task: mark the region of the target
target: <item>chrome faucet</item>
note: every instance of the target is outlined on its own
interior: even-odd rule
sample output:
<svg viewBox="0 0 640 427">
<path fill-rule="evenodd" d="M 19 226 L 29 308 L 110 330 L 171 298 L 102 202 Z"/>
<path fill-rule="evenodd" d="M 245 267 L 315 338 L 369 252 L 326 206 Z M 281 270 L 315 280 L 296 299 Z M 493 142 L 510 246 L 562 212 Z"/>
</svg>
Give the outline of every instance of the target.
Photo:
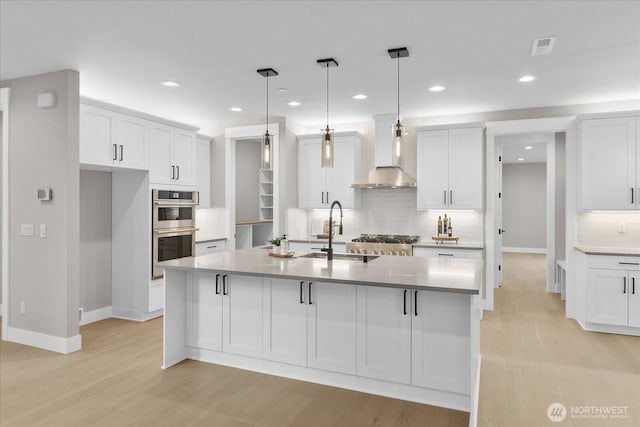
<svg viewBox="0 0 640 427">
<path fill-rule="evenodd" d="M 332 214 L 335 204 L 340 208 L 340 213 L 339 235 L 343 235 L 343 214 L 342 207 L 339 201 L 334 200 L 331 205 L 330 209 L 329 224 L 328 248 L 322 248 L 321 251 L 323 252 L 327 252 L 327 260 L 329 261 L 333 260 L 333 252 L 332 243 L 333 227 Z"/>
</svg>

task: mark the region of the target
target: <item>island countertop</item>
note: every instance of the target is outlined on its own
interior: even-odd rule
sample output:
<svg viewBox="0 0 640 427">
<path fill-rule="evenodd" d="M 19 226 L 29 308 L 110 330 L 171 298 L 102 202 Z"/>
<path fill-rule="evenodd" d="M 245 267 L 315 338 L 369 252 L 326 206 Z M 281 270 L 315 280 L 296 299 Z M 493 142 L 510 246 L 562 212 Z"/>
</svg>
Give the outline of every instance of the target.
<svg viewBox="0 0 640 427">
<path fill-rule="evenodd" d="M 251 249 L 246 250 L 223 252 L 176 259 L 159 263 L 158 267 L 166 269 L 224 273 L 300 280 L 329 282 L 414 289 L 473 294 L 478 294 L 482 284 L 483 264 L 481 260 L 386 256 L 381 256 L 366 263 L 360 261 L 335 259 L 329 262 L 325 259 L 295 257 L 286 259 L 270 257 L 265 249 Z"/>
</svg>

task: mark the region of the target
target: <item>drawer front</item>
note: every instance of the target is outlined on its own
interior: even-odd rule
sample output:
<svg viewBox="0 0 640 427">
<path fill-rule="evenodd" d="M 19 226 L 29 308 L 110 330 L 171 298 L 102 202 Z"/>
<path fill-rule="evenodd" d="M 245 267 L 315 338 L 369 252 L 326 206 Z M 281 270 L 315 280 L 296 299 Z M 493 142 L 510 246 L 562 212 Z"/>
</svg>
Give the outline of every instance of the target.
<svg viewBox="0 0 640 427">
<path fill-rule="evenodd" d="M 433 248 L 413 247 L 413 255 L 417 257 L 431 257 L 452 258 L 475 259 L 483 259 L 483 250 L 469 249 L 455 249 L 446 247 L 440 248 Z"/>
<path fill-rule="evenodd" d="M 587 260 L 588 268 L 609 269 L 623 270 L 640 271 L 640 257 L 634 256 L 620 256 L 598 255 L 588 255 Z"/>
<path fill-rule="evenodd" d="M 211 241 L 207 242 L 196 243 L 196 255 L 200 255 L 224 251 L 226 250 L 226 241 Z"/>
<path fill-rule="evenodd" d="M 162 309 L 164 308 L 164 282 L 159 280 L 159 283 L 152 283 L 148 285 L 148 311 L 150 312 Z"/>
</svg>

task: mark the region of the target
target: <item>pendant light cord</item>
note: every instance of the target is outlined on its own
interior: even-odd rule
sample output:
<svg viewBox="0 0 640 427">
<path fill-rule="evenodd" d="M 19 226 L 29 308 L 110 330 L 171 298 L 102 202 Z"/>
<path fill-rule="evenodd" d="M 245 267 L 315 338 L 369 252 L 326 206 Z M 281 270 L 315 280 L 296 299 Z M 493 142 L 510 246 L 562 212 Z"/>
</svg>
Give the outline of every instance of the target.
<svg viewBox="0 0 640 427">
<path fill-rule="evenodd" d="M 329 80 L 329 65 L 327 62 L 326 69 L 326 80 L 327 84 L 326 84 L 327 104 L 326 108 L 327 112 L 327 130 L 329 127 Z"/>
<path fill-rule="evenodd" d="M 268 115 L 269 107 L 269 87 L 268 82 L 269 78 L 269 74 L 267 71 L 266 83 L 266 87 L 267 91 L 266 96 L 266 135 L 268 135 L 268 121 L 269 113 Z"/>
<path fill-rule="evenodd" d="M 397 114 L 397 119 L 399 123 L 400 121 L 400 80 L 399 76 L 400 68 L 400 57 L 398 54 L 397 61 L 397 99 L 398 103 L 397 108 L 398 113 Z"/>
</svg>

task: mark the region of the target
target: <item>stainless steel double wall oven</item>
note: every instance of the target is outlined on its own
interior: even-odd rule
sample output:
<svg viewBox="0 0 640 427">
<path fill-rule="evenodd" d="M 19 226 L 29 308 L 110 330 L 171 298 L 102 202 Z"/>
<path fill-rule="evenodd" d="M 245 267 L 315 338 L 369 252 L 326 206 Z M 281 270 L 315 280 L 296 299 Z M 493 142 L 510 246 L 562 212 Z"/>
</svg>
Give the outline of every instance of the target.
<svg viewBox="0 0 640 427">
<path fill-rule="evenodd" d="M 193 256 L 195 252 L 195 235 L 196 229 L 195 216 L 196 206 L 199 200 L 198 192 L 190 191 L 152 190 L 153 234 L 152 250 L 153 254 L 152 267 L 152 277 L 155 279 L 163 277 L 163 270 L 155 266 L 159 262 L 184 257 Z"/>
</svg>

